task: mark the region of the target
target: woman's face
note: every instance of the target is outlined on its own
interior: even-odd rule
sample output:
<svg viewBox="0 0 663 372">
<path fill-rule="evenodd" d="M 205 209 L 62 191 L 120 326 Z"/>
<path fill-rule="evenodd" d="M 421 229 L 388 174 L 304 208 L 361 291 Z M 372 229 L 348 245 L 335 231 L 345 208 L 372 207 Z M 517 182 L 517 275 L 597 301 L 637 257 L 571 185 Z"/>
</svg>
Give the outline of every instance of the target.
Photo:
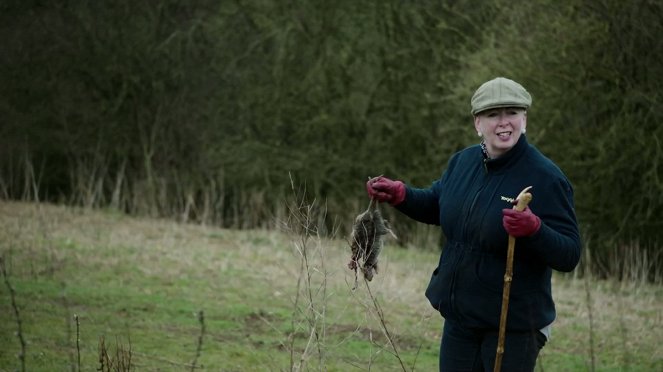
<svg viewBox="0 0 663 372">
<path fill-rule="evenodd" d="M 483 111 L 476 115 L 474 121 L 476 131 L 483 136 L 488 154 L 491 158 L 496 158 L 504 154 L 515 145 L 524 131 L 526 126 L 526 111 L 521 108 L 496 108 Z"/>
</svg>

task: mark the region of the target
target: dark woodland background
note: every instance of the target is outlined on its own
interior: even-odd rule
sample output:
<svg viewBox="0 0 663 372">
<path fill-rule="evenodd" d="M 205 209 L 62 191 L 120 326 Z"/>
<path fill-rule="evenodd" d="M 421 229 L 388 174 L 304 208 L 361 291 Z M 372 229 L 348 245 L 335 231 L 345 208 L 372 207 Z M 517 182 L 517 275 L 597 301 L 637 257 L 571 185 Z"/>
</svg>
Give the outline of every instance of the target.
<svg viewBox="0 0 663 372">
<path fill-rule="evenodd" d="M 478 142 L 469 111 L 470 96 L 482 82 L 503 75 L 521 82 L 533 95 L 533 106 L 528 115 L 528 138 L 563 169 L 575 186 L 577 211 L 585 241 L 598 271 L 621 276 L 628 259 L 662 263 L 663 218 L 663 2 L 656 0 L 632 1 L 615 0 L 367 1 L 269 1 L 265 0 L 191 1 L 56 1 L 2 0 L 0 12 L 0 198 L 64 203 L 236 228 L 271 227 L 288 213 L 283 203 L 297 189 L 325 206 L 316 226 L 330 235 L 344 235 L 353 217 L 368 205 L 363 183 L 368 177 L 382 174 L 424 188 L 440 175 L 453 152 Z M 435 239 L 417 241 L 421 228 L 384 207 L 399 233 L 400 242 L 435 249 Z"/>
</svg>

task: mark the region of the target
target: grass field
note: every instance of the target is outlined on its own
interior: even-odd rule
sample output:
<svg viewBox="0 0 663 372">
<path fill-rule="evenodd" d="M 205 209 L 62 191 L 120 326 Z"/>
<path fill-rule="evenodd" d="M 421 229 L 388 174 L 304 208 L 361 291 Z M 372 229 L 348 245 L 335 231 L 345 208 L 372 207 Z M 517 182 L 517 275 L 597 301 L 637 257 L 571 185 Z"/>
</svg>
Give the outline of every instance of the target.
<svg viewBox="0 0 663 372">
<path fill-rule="evenodd" d="M 100 368 L 100 349 L 107 353 L 106 363 L 130 362 L 136 371 L 180 371 L 198 369 L 214 371 L 359 370 L 390 371 L 437 371 L 437 356 L 442 319 L 428 304 L 423 293 L 438 253 L 387 246 L 381 256 L 381 271 L 368 286 L 361 280 L 353 292 L 354 274 L 346 267 L 350 251 L 344 239 L 326 240 L 303 233 L 271 231 L 240 231 L 177 223 L 165 220 L 132 218 L 112 212 L 82 210 L 50 205 L 0 201 L 0 252 L 5 270 L 0 287 L 0 371 L 22 370 L 21 354 L 27 371 L 92 371 Z M 663 288 L 649 284 L 576 279 L 571 275 L 555 275 L 553 286 L 559 313 L 551 340 L 542 351 L 537 368 L 541 371 L 663 371 Z"/>
</svg>

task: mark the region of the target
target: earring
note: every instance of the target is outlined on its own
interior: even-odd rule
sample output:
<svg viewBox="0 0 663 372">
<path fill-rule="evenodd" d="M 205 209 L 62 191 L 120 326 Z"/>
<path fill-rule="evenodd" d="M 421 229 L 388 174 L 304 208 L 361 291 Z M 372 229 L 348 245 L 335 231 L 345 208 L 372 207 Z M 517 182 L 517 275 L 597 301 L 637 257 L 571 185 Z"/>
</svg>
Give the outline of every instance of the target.
<svg viewBox="0 0 663 372">
<path fill-rule="evenodd" d="M 523 134 L 527 133 L 526 132 L 526 128 L 523 128 L 522 131 Z"/>
<path fill-rule="evenodd" d="M 480 137 L 482 137 L 482 133 L 481 132 L 477 132 L 477 135 Z"/>
</svg>

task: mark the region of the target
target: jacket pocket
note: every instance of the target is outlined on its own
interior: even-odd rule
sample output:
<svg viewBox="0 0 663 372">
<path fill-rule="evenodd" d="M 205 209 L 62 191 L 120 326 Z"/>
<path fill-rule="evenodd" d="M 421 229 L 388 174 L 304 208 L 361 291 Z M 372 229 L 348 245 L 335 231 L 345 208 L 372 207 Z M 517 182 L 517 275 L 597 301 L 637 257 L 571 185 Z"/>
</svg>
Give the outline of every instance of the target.
<svg viewBox="0 0 663 372">
<path fill-rule="evenodd" d="M 446 318 L 451 316 L 451 296 L 453 288 L 453 280 L 455 269 L 455 258 L 457 254 L 455 247 L 451 244 L 447 244 L 443 249 L 437 267 L 433 272 L 426 290 L 425 294 L 433 308 L 437 310 Z"/>
</svg>

